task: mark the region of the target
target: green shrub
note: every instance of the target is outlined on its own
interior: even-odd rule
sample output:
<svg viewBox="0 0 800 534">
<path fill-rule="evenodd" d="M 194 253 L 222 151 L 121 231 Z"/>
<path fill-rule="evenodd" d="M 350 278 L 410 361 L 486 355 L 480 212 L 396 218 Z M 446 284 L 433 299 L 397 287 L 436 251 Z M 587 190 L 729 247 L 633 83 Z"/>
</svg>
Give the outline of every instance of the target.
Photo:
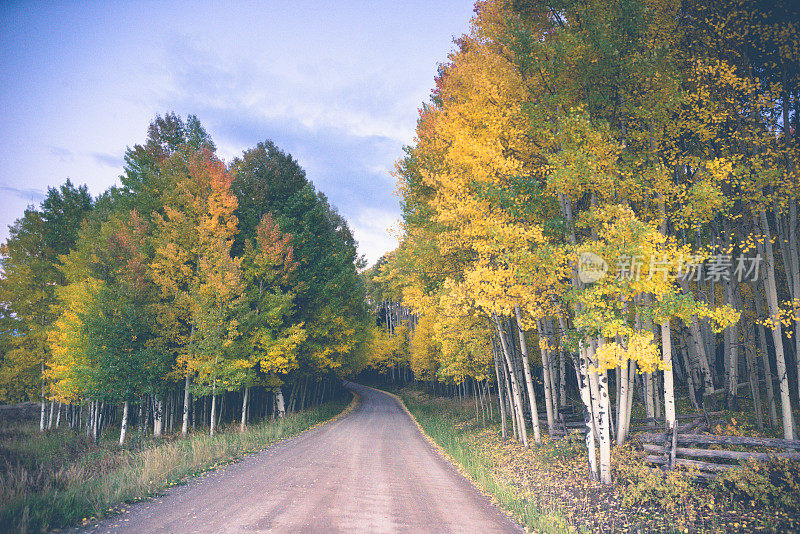
<svg viewBox="0 0 800 534">
<path fill-rule="evenodd" d="M 622 489 L 623 504 L 630 506 L 644 506 L 657 505 L 674 516 L 684 517 L 688 520 L 693 520 L 703 504 L 711 504 L 697 485 L 692 482 L 692 478 L 683 470 L 664 471 L 647 465 L 644 460 L 644 454 L 633 447 L 629 442 L 614 449 L 612 459 L 612 468 L 616 479 Z"/>
<path fill-rule="evenodd" d="M 740 468 L 728 470 L 717 478 L 711 489 L 722 498 L 732 503 L 747 503 L 757 507 L 768 507 L 782 510 L 794 516 L 800 515 L 800 460 L 793 460 L 782 458 L 773 458 L 768 461 L 760 462 L 752 460 L 743 461 Z"/>
</svg>

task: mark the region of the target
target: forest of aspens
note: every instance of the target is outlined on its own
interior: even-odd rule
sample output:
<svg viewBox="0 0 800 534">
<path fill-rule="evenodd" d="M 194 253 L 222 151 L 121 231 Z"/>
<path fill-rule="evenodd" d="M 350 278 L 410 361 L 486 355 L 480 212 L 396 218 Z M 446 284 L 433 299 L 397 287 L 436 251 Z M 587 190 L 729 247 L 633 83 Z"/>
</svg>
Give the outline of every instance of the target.
<svg viewBox="0 0 800 534">
<path fill-rule="evenodd" d="M 800 506 L 800 258 L 798 223 L 800 147 L 800 14 L 793 2 L 744 0 L 478 0 L 471 24 L 439 66 L 429 100 L 421 105 L 414 140 L 400 155 L 394 171 L 400 203 L 399 246 L 367 269 L 346 222 L 290 155 L 266 140 L 227 164 L 217 156 L 214 142 L 197 117 L 168 114 L 154 118 L 143 142 L 127 150 L 121 184 L 94 198 L 70 182 L 49 190 L 41 206 L 29 208 L 12 226 L 0 260 L 0 403 L 36 403 L 40 435 L 65 427 L 94 441 L 113 435 L 114 447 L 128 447 L 131 431 L 164 439 L 236 425 L 243 430 L 251 419 L 277 419 L 338 396 L 344 379 L 379 380 L 416 399 L 446 399 L 492 437 L 471 446 L 508 448 L 495 455 L 495 471 L 511 470 L 530 451 L 574 455 L 584 484 L 608 507 L 611 487 L 627 510 L 670 517 L 669 524 L 692 530 L 796 529 Z M 613 531 L 619 524 L 600 521 L 599 530 Z M 524 475 L 518 491 L 534 492 Z M 731 522 L 703 522 L 719 513 Z"/>
</svg>

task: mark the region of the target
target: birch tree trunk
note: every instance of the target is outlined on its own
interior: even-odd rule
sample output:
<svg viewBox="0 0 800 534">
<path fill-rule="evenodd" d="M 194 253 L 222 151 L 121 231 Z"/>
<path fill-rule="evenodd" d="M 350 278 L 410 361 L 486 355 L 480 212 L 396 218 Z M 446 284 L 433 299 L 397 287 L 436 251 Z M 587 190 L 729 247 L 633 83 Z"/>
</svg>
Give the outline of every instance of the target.
<svg viewBox="0 0 800 534">
<path fill-rule="evenodd" d="M 744 349 L 749 378 L 750 390 L 756 416 L 757 425 L 759 429 L 763 429 L 763 410 L 761 396 L 759 386 L 759 374 L 755 356 L 755 340 L 754 325 L 750 322 L 748 341 L 750 341 Z"/>
<path fill-rule="evenodd" d="M 540 443 L 541 439 L 540 434 L 537 405 L 529 363 L 527 345 L 524 331 L 522 330 L 521 315 L 518 307 L 515 305 L 515 315 L 520 345 L 523 368 L 529 401 L 535 443 Z"/>
<path fill-rule="evenodd" d="M 662 358 L 665 363 L 664 378 L 664 409 L 667 429 L 673 430 L 676 423 L 676 415 L 672 364 L 671 331 L 669 321 L 665 321 L 660 324 L 662 345 Z"/>
<path fill-rule="evenodd" d="M 242 431 L 245 431 L 247 413 L 249 396 L 249 392 L 250 388 L 246 387 L 243 393 L 243 398 L 240 429 Z"/>
<path fill-rule="evenodd" d="M 188 432 L 189 419 L 190 397 L 190 373 L 187 367 L 184 385 L 183 410 L 182 417 L 182 427 L 181 431 L 183 436 L 186 436 Z"/>
<path fill-rule="evenodd" d="M 497 352 L 495 343 L 493 339 L 492 344 L 492 348 L 494 360 L 497 384 L 498 396 L 498 401 L 500 410 L 501 422 L 501 437 L 506 440 L 507 428 L 506 417 L 503 393 L 503 384 L 502 384 Z"/>
<path fill-rule="evenodd" d="M 543 379 L 545 394 L 545 401 L 549 435 L 553 437 L 555 430 L 555 419 L 553 411 L 552 392 L 552 382 L 550 379 L 550 372 L 551 368 L 549 360 L 550 353 L 549 348 L 549 338 L 546 331 L 544 321 L 540 319 L 537 323 L 540 341 L 540 345 L 547 345 L 546 348 L 541 348 Z"/>
<path fill-rule="evenodd" d="M 586 352 L 586 348 L 583 344 L 579 350 L 579 361 L 575 363 L 576 376 L 581 398 L 586 411 L 586 422 L 587 430 L 586 434 L 587 458 L 592 479 L 599 480 L 599 471 L 598 467 L 595 440 L 596 435 L 594 418 L 591 403 L 591 396 L 589 390 L 588 368 Z"/>
<path fill-rule="evenodd" d="M 45 428 L 45 409 L 46 401 L 45 397 L 44 368 L 44 362 L 41 365 L 42 380 L 41 391 L 40 416 L 40 432 L 44 432 Z"/>
<path fill-rule="evenodd" d="M 159 398 L 158 396 L 154 396 L 153 403 L 154 401 L 153 412 L 154 436 L 161 436 L 163 428 L 163 398 Z"/>
<path fill-rule="evenodd" d="M 285 407 L 285 403 L 282 389 L 283 388 L 279 387 L 275 389 L 275 393 L 276 414 L 278 418 L 283 418 L 286 412 Z"/>
<path fill-rule="evenodd" d="M 216 398 L 217 400 L 216 391 L 216 380 L 214 380 L 212 386 L 211 408 L 210 421 L 210 436 L 214 436 L 216 424 Z"/>
<path fill-rule="evenodd" d="M 597 411 L 598 415 L 597 426 L 599 430 L 600 456 L 600 479 L 602 483 L 608 485 L 612 483 L 611 472 L 611 446 L 609 409 L 610 405 L 608 390 L 608 378 L 606 370 L 601 373 L 594 372 L 598 379 L 599 402 Z M 589 348 L 593 366 L 597 367 L 598 363 L 595 354 L 594 342 L 592 342 Z M 598 338 L 598 345 L 602 345 L 602 338 Z"/>
<path fill-rule="evenodd" d="M 57 405 L 57 412 L 55 424 L 55 428 L 58 429 L 59 427 L 61 417 L 62 405 L 61 401 L 59 401 Z"/>
<path fill-rule="evenodd" d="M 623 361 L 619 368 L 621 372 L 617 419 L 617 430 L 616 434 L 617 444 L 620 445 L 623 443 L 626 436 L 625 424 L 626 418 L 625 414 L 629 411 L 628 405 L 629 371 L 629 361 Z"/>
<path fill-rule="evenodd" d="M 562 413 L 566 409 L 567 405 L 566 400 L 566 365 L 565 360 L 566 360 L 564 352 L 563 345 L 560 344 L 559 351 L 559 401 Z"/>
<path fill-rule="evenodd" d="M 513 401 L 515 412 L 519 425 L 519 431 L 524 446 L 528 447 L 527 431 L 524 420 L 524 415 L 522 409 L 521 396 L 515 375 L 513 363 L 510 356 L 509 349 L 500 321 L 496 313 L 493 314 L 495 324 L 499 335 L 502 349 L 508 368 L 512 389 Z"/>
<path fill-rule="evenodd" d="M 754 327 L 758 335 L 759 348 L 763 363 L 765 376 L 767 400 L 772 426 L 776 428 L 779 426 L 776 405 L 772 370 L 766 338 L 765 327 L 763 324 L 755 324 Z M 764 317 L 763 308 L 760 296 L 755 287 L 753 287 L 753 291 L 756 315 L 759 319 Z"/>
<path fill-rule="evenodd" d="M 773 325 L 772 332 L 773 341 L 776 357 L 776 366 L 780 387 L 784 439 L 794 439 L 795 429 L 791 407 L 788 377 L 784 352 L 780 315 L 775 274 L 775 260 L 771 240 L 771 234 L 765 212 L 762 208 L 760 215 L 761 231 L 764 238 L 764 253 L 766 277 L 764 281 L 769 309 Z"/>
<path fill-rule="evenodd" d="M 120 430 L 120 435 L 119 442 L 120 446 L 123 446 L 125 442 L 127 430 L 129 409 L 129 401 L 126 400 L 124 403 L 123 411 Z"/>
</svg>

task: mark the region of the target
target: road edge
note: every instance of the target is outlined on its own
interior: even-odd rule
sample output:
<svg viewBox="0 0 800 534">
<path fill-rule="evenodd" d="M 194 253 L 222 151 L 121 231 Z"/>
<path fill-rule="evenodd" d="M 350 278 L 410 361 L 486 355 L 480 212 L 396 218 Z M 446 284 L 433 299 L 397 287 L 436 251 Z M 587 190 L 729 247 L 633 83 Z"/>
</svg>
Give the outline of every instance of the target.
<svg viewBox="0 0 800 534">
<path fill-rule="evenodd" d="M 425 439 L 436 452 L 461 475 L 462 475 L 477 492 L 485 497 L 500 511 L 509 518 L 513 525 L 517 526 L 521 532 L 529 532 L 527 528 L 523 525 L 515 515 L 504 507 L 500 501 L 492 494 L 482 490 L 468 474 L 464 470 L 460 464 L 454 459 L 431 437 L 425 431 L 400 397 L 394 393 L 382 389 L 366 386 L 391 396 L 400 406 L 406 413 Z"/>
</svg>

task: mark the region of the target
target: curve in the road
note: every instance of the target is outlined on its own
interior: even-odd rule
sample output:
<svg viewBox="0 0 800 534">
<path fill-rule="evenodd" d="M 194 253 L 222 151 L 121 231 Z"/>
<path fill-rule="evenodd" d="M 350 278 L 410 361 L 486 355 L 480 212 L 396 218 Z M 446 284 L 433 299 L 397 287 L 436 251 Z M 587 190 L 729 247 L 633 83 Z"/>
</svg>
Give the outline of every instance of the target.
<svg viewBox="0 0 800 534">
<path fill-rule="evenodd" d="M 355 384 L 348 385 L 362 400 L 355 409 L 344 417 L 301 434 L 242 460 L 171 489 L 163 497 L 131 506 L 127 512 L 95 525 L 89 532 L 134 532 L 138 533 L 175 532 L 433 532 L 522 532 L 522 528 L 512 522 L 432 448 L 397 400 L 378 390 Z"/>
</svg>

